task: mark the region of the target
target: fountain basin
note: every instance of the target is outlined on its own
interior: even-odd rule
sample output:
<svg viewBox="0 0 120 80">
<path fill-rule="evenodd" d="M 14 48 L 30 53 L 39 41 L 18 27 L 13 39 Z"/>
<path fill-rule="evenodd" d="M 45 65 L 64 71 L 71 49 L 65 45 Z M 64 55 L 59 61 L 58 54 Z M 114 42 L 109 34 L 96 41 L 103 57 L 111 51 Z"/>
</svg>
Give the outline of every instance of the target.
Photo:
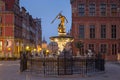
<svg viewBox="0 0 120 80">
<path fill-rule="evenodd" d="M 59 36 L 61 35 L 57 36 L 51 36 L 50 39 L 52 42 L 56 42 L 58 45 L 59 51 L 61 51 L 62 52 L 68 42 L 72 42 L 73 41 L 73 37 L 72 36 L 64 35 Z"/>
</svg>

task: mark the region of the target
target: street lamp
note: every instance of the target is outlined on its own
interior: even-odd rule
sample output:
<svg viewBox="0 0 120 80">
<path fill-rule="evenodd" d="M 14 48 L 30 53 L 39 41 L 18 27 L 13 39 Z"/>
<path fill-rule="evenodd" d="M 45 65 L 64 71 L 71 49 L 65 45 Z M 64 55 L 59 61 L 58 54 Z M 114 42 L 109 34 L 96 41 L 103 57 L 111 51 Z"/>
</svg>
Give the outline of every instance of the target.
<svg viewBox="0 0 120 80">
<path fill-rule="evenodd" d="M 28 46 L 26 46 L 26 51 L 29 51 L 30 49 L 30 47 Z"/>
<path fill-rule="evenodd" d="M 49 50 L 46 50 L 46 55 L 50 54 L 49 53 Z"/>
<path fill-rule="evenodd" d="M 9 47 L 8 50 L 9 51 L 12 49 Z"/>
<path fill-rule="evenodd" d="M 38 47 L 37 52 L 39 52 L 43 49 L 39 48 Z"/>
<path fill-rule="evenodd" d="M 36 49 L 34 47 L 34 52 L 36 52 Z"/>
</svg>

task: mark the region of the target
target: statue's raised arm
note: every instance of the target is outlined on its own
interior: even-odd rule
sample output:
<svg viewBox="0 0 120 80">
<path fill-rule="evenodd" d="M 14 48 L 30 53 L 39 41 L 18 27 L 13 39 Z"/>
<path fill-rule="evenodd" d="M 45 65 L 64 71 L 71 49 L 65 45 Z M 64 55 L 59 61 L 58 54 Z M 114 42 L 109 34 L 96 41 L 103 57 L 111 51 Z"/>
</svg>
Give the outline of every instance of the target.
<svg viewBox="0 0 120 80">
<path fill-rule="evenodd" d="M 64 16 L 60 13 L 58 17 L 58 20 L 59 18 L 61 22 L 60 22 L 59 26 L 65 26 L 65 20 L 67 24 L 68 22 L 68 21 L 65 16 Z"/>
<path fill-rule="evenodd" d="M 68 21 L 65 16 L 62 15 L 61 12 L 53 19 L 54 20 L 50 23 L 52 23 L 57 19 L 61 20 L 60 21 L 59 25 L 58 26 L 58 32 L 61 33 L 66 33 L 65 28 L 65 22 L 68 23 Z"/>
<path fill-rule="evenodd" d="M 58 15 L 58 19 L 60 19 L 60 22 L 58 26 L 58 32 L 61 33 L 66 33 L 65 28 L 65 22 L 68 23 L 68 21 L 65 16 L 64 17 L 61 13 Z"/>
</svg>

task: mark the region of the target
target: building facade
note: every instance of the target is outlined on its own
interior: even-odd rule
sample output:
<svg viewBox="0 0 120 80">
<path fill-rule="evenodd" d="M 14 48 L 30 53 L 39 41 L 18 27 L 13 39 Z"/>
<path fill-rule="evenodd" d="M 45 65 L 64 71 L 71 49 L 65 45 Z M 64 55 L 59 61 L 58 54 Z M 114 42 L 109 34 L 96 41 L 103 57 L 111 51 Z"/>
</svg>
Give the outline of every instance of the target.
<svg viewBox="0 0 120 80">
<path fill-rule="evenodd" d="M 42 38 L 38 36 L 41 36 L 42 35 L 41 26 L 42 25 L 38 25 L 39 21 L 35 21 L 32 16 L 28 13 L 24 7 L 21 7 L 20 9 L 19 0 L 0 0 L 0 56 L 3 57 L 19 57 L 20 55 L 20 51 L 25 51 L 26 49 L 26 47 L 30 47 L 30 50 L 34 50 L 32 49 L 37 48 L 37 45 L 41 45 L 40 42 L 37 44 L 36 39 L 37 37 L 41 42 Z M 38 35 L 36 35 L 36 33 L 41 33 Z"/>
<path fill-rule="evenodd" d="M 34 20 L 36 24 L 36 44 L 38 52 L 40 52 L 42 47 L 41 44 L 42 46 L 42 34 L 41 23 L 41 19 L 39 18 L 35 18 Z"/>
<path fill-rule="evenodd" d="M 81 42 L 83 44 L 81 48 L 83 53 L 86 53 L 86 50 L 90 49 L 96 54 L 100 53 L 105 55 L 105 59 L 108 60 L 117 60 L 120 52 L 120 34 L 119 36 L 120 28 L 120 0 L 71 0 L 72 16 L 72 26 L 71 31 L 72 35 L 74 38 L 74 43 L 79 42 Z M 73 45 L 73 50 L 76 55 L 78 50 L 74 44 Z"/>
</svg>

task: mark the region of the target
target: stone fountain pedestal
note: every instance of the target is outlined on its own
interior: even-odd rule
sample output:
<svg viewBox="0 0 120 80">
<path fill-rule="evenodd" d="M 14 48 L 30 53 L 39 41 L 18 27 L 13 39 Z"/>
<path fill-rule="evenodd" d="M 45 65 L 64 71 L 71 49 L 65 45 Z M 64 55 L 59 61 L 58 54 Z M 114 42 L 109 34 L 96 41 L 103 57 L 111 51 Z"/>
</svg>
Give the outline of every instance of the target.
<svg viewBox="0 0 120 80">
<path fill-rule="evenodd" d="M 73 41 L 73 37 L 68 35 L 66 35 L 66 31 L 65 33 L 58 33 L 58 36 L 51 36 L 50 39 L 52 42 L 56 42 L 58 44 L 59 52 L 62 52 L 66 45 L 68 43 Z M 59 56 L 59 53 L 58 54 Z"/>
</svg>

